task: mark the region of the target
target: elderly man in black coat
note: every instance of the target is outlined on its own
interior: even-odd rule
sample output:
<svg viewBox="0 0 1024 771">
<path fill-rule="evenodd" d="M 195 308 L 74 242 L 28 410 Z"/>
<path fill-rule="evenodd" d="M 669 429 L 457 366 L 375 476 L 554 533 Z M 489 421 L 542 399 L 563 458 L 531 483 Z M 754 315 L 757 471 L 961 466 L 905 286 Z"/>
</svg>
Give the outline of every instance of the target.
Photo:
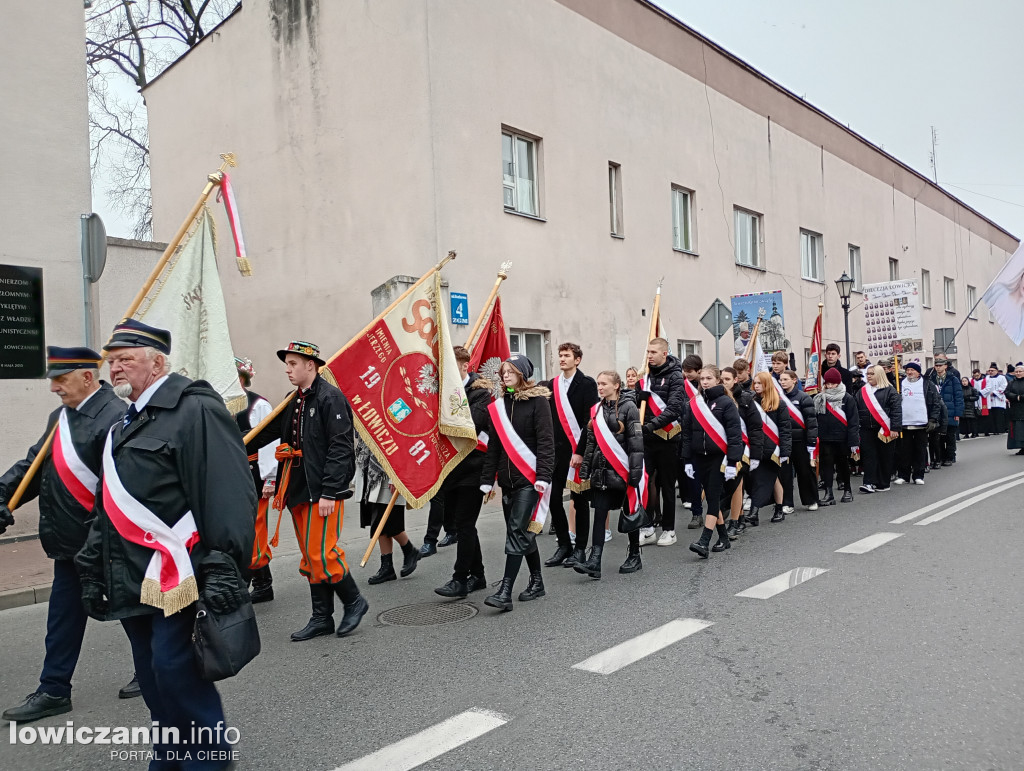
<svg viewBox="0 0 1024 771">
<path fill-rule="evenodd" d="M 82 596 L 87 612 L 98 619 L 121 619 L 130 639 L 142 693 L 153 718 L 163 728 L 177 728 L 192 759 L 222 752 L 228 759 L 207 763 L 210 768 L 229 765 L 231 745 L 224 740 L 224 711 L 214 684 L 201 677 L 193 656 L 193 632 L 200 589 L 209 607 L 228 614 L 249 600 L 241 571 L 247 570 L 251 554 L 257 501 L 245 451 L 236 424 L 211 385 L 170 372 L 170 333 L 129 319 L 116 327 L 106 349 L 115 393 L 131 401 L 123 421 L 113 427 L 106 443 L 95 517 L 85 545 L 76 558 L 82 582 Z M 163 759 L 184 749 L 155 742 L 154 752 Z M 216 595 L 203 588 L 220 586 Z"/>
</svg>

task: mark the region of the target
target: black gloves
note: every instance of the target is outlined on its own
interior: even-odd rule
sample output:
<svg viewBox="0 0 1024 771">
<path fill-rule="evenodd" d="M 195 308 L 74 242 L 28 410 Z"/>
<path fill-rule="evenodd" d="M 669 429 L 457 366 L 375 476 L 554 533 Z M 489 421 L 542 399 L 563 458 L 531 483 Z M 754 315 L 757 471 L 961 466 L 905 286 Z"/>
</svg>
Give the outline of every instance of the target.
<svg viewBox="0 0 1024 771">
<path fill-rule="evenodd" d="M 0 503 L 0 534 L 3 534 L 7 528 L 15 524 L 15 520 L 11 511 L 5 503 Z"/>
<path fill-rule="evenodd" d="M 104 588 L 102 584 L 94 580 L 84 578 L 81 580 L 82 588 L 82 602 L 87 614 L 91 617 L 97 620 L 102 621 L 106 620 L 109 609 L 108 601 L 104 597 Z"/>
<path fill-rule="evenodd" d="M 202 560 L 199 571 L 201 579 L 200 598 L 209 610 L 218 615 L 227 615 L 240 608 L 248 599 L 245 584 L 234 561 L 227 555 L 222 552 L 213 552 Z"/>
</svg>

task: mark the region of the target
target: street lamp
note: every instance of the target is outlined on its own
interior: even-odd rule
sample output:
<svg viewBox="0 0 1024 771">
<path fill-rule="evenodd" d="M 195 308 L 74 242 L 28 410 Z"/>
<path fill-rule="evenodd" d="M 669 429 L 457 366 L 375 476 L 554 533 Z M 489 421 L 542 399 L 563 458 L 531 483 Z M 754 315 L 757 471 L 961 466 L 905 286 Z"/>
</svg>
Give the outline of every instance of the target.
<svg viewBox="0 0 1024 771">
<path fill-rule="evenodd" d="M 850 348 L 849 319 L 850 299 L 854 284 L 854 280 L 844 271 L 841 277 L 835 281 L 841 301 L 844 314 L 845 335 L 846 367 L 850 369 Z"/>
</svg>

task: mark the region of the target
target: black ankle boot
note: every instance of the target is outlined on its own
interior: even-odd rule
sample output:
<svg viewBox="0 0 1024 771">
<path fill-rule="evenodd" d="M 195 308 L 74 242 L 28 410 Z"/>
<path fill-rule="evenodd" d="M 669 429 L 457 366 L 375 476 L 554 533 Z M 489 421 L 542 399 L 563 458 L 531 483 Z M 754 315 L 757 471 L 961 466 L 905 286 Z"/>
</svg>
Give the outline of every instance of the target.
<svg viewBox="0 0 1024 771">
<path fill-rule="evenodd" d="M 759 508 L 753 506 L 748 513 L 743 518 L 747 526 L 752 527 L 757 527 L 759 524 Z"/>
<path fill-rule="evenodd" d="M 373 585 L 380 584 L 389 581 L 398 580 L 393 565 L 393 554 L 381 554 L 381 565 L 377 573 L 372 576 L 368 579 L 368 584 Z"/>
<path fill-rule="evenodd" d="M 578 563 L 574 566 L 574 570 L 579 573 L 588 575 L 592 578 L 601 579 L 601 564 L 604 545 L 598 545 L 592 547 L 589 559 L 582 563 Z"/>
<path fill-rule="evenodd" d="M 572 547 L 559 545 L 556 550 L 553 556 L 544 562 L 544 567 L 553 567 L 561 565 L 572 555 Z"/>
<path fill-rule="evenodd" d="M 565 558 L 563 562 L 561 563 L 563 567 L 570 568 L 574 567 L 577 563 L 582 563 L 586 561 L 586 553 L 585 548 L 579 547 L 575 547 L 569 557 Z"/>
<path fill-rule="evenodd" d="M 530 601 L 545 596 L 546 593 L 541 573 L 539 569 L 536 573 L 531 571 L 527 587 L 522 591 L 518 597 L 519 601 Z"/>
<path fill-rule="evenodd" d="M 725 525 L 726 529 L 726 533 L 730 541 L 731 540 L 736 540 L 738 536 L 737 528 L 740 520 L 735 520 L 729 519 Z"/>
<path fill-rule="evenodd" d="M 783 504 L 775 504 L 774 512 L 771 518 L 771 522 L 775 523 L 779 522 L 783 522 L 785 519 L 785 515 L 783 511 Z"/>
<path fill-rule="evenodd" d="M 731 543 L 728 532 L 724 524 L 719 524 L 716 528 L 718 535 L 718 542 L 712 547 L 712 551 L 717 553 L 728 549 L 731 547 Z"/>
<path fill-rule="evenodd" d="M 336 637 L 343 637 L 355 630 L 369 609 L 368 601 L 362 596 L 351 574 L 347 573 L 341 581 L 333 586 L 343 604 L 343 616 L 337 625 Z"/>
<path fill-rule="evenodd" d="M 640 544 L 634 544 L 630 543 L 628 550 L 628 554 L 626 559 L 619 569 L 619 573 L 626 574 L 642 571 L 641 550 Z"/>
<path fill-rule="evenodd" d="M 253 587 L 250 596 L 252 604 L 270 601 L 274 599 L 274 594 L 272 585 L 273 581 L 269 565 L 253 571 L 252 583 Z"/>
<path fill-rule="evenodd" d="M 747 525 L 745 517 L 742 514 L 735 522 L 734 535 L 734 539 L 743 533 L 746 529 Z"/>
<path fill-rule="evenodd" d="M 831 487 L 829 487 L 825 490 L 825 494 L 821 500 L 819 505 L 826 506 L 831 506 L 836 505 L 836 501 L 834 497 L 833 491 Z"/>
<path fill-rule="evenodd" d="M 443 597 L 450 598 L 465 598 L 468 594 L 467 584 L 454 578 L 443 586 L 435 589 L 435 593 Z"/>
<path fill-rule="evenodd" d="M 487 597 L 484 601 L 485 605 L 505 611 L 511 611 L 513 607 L 511 595 L 514 579 L 503 577 L 498 589 L 494 594 Z"/>
<path fill-rule="evenodd" d="M 840 500 L 841 503 L 848 503 L 853 501 L 853 496 L 850 487 L 846 487 L 842 496 Z"/>
<path fill-rule="evenodd" d="M 415 548 L 411 542 L 408 542 L 401 547 L 403 551 L 404 559 L 400 574 L 403 578 L 412 574 L 416 569 L 420 557 L 419 550 Z"/>
<path fill-rule="evenodd" d="M 704 526 L 700 540 L 689 545 L 689 550 L 699 555 L 702 559 L 706 559 L 708 557 L 710 540 L 711 536 L 714 531 Z"/>
<path fill-rule="evenodd" d="M 309 584 L 312 608 L 312 617 L 304 628 L 291 634 L 291 641 L 305 641 L 319 636 L 331 634 L 335 629 L 333 617 L 334 601 L 334 590 L 331 584 L 316 583 Z"/>
</svg>

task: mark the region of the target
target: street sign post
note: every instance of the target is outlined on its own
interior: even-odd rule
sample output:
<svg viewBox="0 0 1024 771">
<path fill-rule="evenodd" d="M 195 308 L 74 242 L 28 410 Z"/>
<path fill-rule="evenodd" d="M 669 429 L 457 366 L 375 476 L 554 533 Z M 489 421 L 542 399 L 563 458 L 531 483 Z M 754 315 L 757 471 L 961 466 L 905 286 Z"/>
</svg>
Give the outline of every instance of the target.
<svg viewBox="0 0 1024 771">
<path fill-rule="evenodd" d="M 465 293 L 450 292 L 451 318 L 452 325 L 469 325 L 469 310 L 468 295 Z"/>
<path fill-rule="evenodd" d="M 732 312 L 729 306 L 717 298 L 700 319 L 701 324 L 715 337 L 716 367 L 720 365 L 720 339 L 728 331 L 732 329 Z"/>
</svg>

